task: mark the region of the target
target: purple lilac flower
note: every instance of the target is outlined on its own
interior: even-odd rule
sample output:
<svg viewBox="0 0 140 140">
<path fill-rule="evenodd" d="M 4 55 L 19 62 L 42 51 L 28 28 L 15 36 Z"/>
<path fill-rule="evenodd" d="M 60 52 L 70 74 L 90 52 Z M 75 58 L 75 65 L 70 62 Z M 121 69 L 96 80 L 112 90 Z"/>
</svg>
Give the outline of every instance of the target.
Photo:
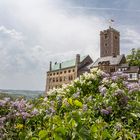
<svg viewBox="0 0 140 140">
<path fill-rule="evenodd" d="M 39 113 L 38 109 L 34 108 L 34 110 L 30 113 L 33 115 L 37 115 Z"/>
<path fill-rule="evenodd" d="M 100 85 L 99 90 L 102 96 L 105 96 L 107 90 L 106 87 L 101 86 Z"/>
<path fill-rule="evenodd" d="M 120 77 L 127 80 L 128 78 L 128 74 L 124 73 L 121 75 L 120 76 Z"/>
<path fill-rule="evenodd" d="M 2 124 L 6 119 L 6 117 L 1 117 L 0 120 L 0 124 Z"/>
<path fill-rule="evenodd" d="M 110 74 L 104 72 L 103 71 L 101 76 L 104 77 L 110 77 Z"/>
<path fill-rule="evenodd" d="M 21 114 L 23 119 L 26 119 L 31 116 L 30 114 L 26 112 L 22 112 Z"/>
<path fill-rule="evenodd" d="M 54 108 L 50 107 L 50 108 L 46 110 L 47 115 L 48 114 L 52 114 L 51 115 L 55 113 L 56 111 L 55 112 Z"/>
<path fill-rule="evenodd" d="M 109 111 L 105 109 L 101 109 L 101 113 L 105 115 L 107 115 L 111 113 Z"/>
<path fill-rule="evenodd" d="M 52 107 L 50 108 L 49 109 L 51 113 L 55 113 L 54 107 L 53 109 Z"/>
<path fill-rule="evenodd" d="M 110 106 L 105 109 L 110 112 L 109 113 L 109 114 L 112 113 L 112 107 Z"/>
<path fill-rule="evenodd" d="M 48 108 L 46 111 L 46 114 L 50 114 L 50 112 Z"/>
<path fill-rule="evenodd" d="M 118 96 L 117 97 L 122 95 L 124 92 L 123 90 L 119 89 L 115 91 L 114 96 Z"/>
<path fill-rule="evenodd" d="M 140 91 L 140 88 L 134 88 L 130 90 L 129 91 L 128 93 L 130 94 L 134 92 Z"/>
<path fill-rule="evenodd" d="M 129 99 L 127 96 L 123 96 L 120 100 L 119 102 L 121 106 L 126 106 L 128 102 L 128 98 Z"/>
<path fill-rule="evenodd" d="M 115 72 L 111 75 L 114 76 L 118 76 L 123 74 L 123 72 L 118 71 L 116 72 Z"/>
<path fill-rule="evenodd" d="M 4 105 L 8 102 L 4 100 L 0 100 L 0 106 L 6 106 Z"/>
<path fill-rule="evenodd" d="M 8 101 L 9 103 L 10 99 L 9 97 L 5 97 L 4 99 L 7 103 Z"/>
<path fill-rule="evenodd" d="M 16 114 L 16 116 L 20 116 L 21 115 L 18 111 Z"/>
<path fill-rule="evenodd" d="M 128 81 L 123 81 L 124 86 L 126 86 L 130 83 Z"/>
<path fill-rule="evenodd" d="M 25 110 L 26 105 L 26 101 L 22 99 L 23 100 L 18 101 L 20 100 L 16 100 L 16 101 L 12 103 L 12 106 L 16 107 L 19 111 L 21 111 Z"/>
<path fill-rule="evenodd" d="M 75 93 L 71 96 L 74 98 L 78 98 L 80 96 L 80 92 L 76 92 L 78 93 Z"/>
<path fill-rule="evenodd" d="M 113 76 L 110 78 L 114 81 L 116 81 L 120 78 L 117 76 Z"/>
<path fill-rule="evenodd" d="M 108 77 L 106 77 L 102 79 L 102 83 L 107 85 L 110 81 L 110 78 Z"/>
<path fill-rule="evenodd" d="M 130 90 L 136 88 L 140 88 L 139 84 L 137 83 L 129 83 L 127 86 L 128 90 Z"/>
</svg>

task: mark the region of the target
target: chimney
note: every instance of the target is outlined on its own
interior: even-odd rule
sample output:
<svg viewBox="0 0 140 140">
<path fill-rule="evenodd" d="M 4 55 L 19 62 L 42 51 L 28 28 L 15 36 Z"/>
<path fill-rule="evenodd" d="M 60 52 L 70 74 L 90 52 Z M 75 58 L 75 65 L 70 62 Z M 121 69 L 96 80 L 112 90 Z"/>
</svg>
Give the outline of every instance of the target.
<svg viewBox="0 0 140 140">
<path fill-rule="evenodd" d="M 50 60 L 50 72 L 52 69 L 52 62 Z"/>
<path fill-rule="evenodd" d="M 80 63 L 80 54 L 77 54 L 76 57 L 76 65 L 79 65 Z"/>
<path fill-rule="evenodd" d="M 61 69 L 61 64 L 60 62 L 59 68 Z"/>
</svg>

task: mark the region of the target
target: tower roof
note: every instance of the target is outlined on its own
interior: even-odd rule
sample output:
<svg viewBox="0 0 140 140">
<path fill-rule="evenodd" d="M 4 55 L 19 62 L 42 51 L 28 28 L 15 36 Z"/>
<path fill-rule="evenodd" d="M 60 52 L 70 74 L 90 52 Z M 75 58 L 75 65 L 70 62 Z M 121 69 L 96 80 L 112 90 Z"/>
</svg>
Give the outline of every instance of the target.
<svg viewBox="0 0 140 140">
<path fill-rule="evenodd" d="M 99 63 L 106 62 L 108 61 L 110 65 L 116 65 L 120 64 L 120 63 L 124 56 L 125 57 L 124 55 L 123 55 L 117 55 L 116 57 L 110 56 L 103 57 L 99 58 L 94 62 L 96 63 L 93 63 L 92 67 L 97 67 Z"/>
</svg>

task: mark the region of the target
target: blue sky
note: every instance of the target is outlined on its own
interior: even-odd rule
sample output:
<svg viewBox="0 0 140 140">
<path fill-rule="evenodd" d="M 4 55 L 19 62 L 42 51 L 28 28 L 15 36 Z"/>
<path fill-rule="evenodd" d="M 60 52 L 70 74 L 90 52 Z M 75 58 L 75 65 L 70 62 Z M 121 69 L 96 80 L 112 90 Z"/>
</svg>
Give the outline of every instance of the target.
<svg viewBox="0 0 140 140">
<path fill-rule="evenodd" d="M 46 71 L 48 71 L 49 61 L 63 61 L 75 57 L 76 53 L 80 53 L 82 55 L 88 54 L 92 57 L 94 61 L 99 57 L 99 34 L 101 30 L 107 29 L 109 25 L 108 20 L 113 18 L 115 21 L 113 27 L 120 31 L 121 37 L 121 53 L 128 54 L 132 48 L 140 48 L 140 0 L 114 0 L 116 1 L 108 0 L 26 0 L 22 1 L 16 0 L 0 0 L 0 51 L 1 49 L 0 58 L 0 88 L 9 89 L 21 89 L 44 90 L 45 86 Z"/>
</svg>

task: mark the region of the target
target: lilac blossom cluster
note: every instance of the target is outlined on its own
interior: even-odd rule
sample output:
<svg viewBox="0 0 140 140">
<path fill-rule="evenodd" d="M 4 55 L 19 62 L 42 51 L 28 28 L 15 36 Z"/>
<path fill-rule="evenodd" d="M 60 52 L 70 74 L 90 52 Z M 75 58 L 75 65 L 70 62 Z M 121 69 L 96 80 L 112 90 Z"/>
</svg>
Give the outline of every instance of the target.
<svg viewBox="0 0 140 140">
<path fill-rule="evenodd" d="M 13 101 L 9 98 L 3 98 L 5 99 L 1 99 L 0 102 L 0 107 L 2 111 L 2 109 L 6 111 L 1 115 L 0 116 L 0 128 L 3 128 L 6 122 L 10 121 L 11 120 L 16 120 L 18 118 L 22 118 L 20 119 L 27 120 L 25 119 L 30 118 L 38 114 L 39 112 L 37 108 L 34 108 L 33 104 L 30 104 L 27 100 L 21 99 L 17 99 L 14 101 Z"/>
</svg>

